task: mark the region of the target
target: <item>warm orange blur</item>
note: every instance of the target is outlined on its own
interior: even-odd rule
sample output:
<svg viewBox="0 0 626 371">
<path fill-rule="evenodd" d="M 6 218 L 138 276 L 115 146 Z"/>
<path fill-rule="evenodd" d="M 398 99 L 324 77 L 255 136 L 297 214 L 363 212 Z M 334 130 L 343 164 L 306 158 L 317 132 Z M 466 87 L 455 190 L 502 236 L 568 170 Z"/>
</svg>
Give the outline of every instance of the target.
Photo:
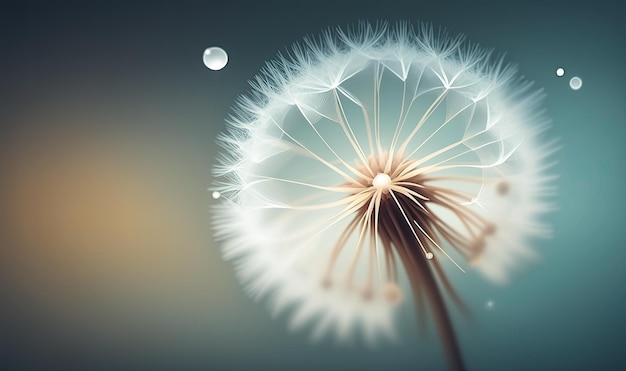
<svg viewBox="0 0 626 371">
<path fill-rule="evenodd" d="M 16 332 L 25 336 L 29 347 L 49 347 L 65 341 L 91 347 L 149 347 L 152 351 L 192 342 L 195 337 L 223 331 L 229 320 L 234 296 L 243 297 L 228 266 L 224 264 L 217 249 L 211 241 L 209 205 L 213 201 L 206 189 L 208 174 L 180 164 L 199 164 L 197 149 L 169 142 L 161 135 L 139 135 L 109 126 L 106 131 L 57 125 L 47 130 L 33 130 L 14 133 L 8 146 L 1 149 L 0 166 L 0 197 L 4 258 L 1 262 L 0 276 L 11 294 L 3 305 L 12 311 L 11 318 Z M 156 350 L 148 345 L 153 342 L 160 344 Z"/>
<path fill-rule="evenodd" d="M 178 269 L 185 259 L 176 248 L 190 239 L 193 233 L 183 215 L 176 215 L 175 197 L 166 194 L 157 179 L 146 177 L 141 168 L 133 168 L 133 159 L 124 158 L 112 148 L 108 152 L 102 148 L 89 148 L 85 144 L 72 149 L 72 143 L 49 143 L 42 147 L 26 149 L 18 148 L 13 156 L 13 172 L 6 180 L 8 186 L 3 195 L 8 198 L 6 211 L 10 215 L 8 227 L 15 242 L 20 248 L 15 251 L 17 259 L 13 268 L 39 274 L 54 273 L 40 284 L 53 285 L 60 280 L 109 280 L 114 276 L 124 285 L 153 282 Z"/>
</svg>

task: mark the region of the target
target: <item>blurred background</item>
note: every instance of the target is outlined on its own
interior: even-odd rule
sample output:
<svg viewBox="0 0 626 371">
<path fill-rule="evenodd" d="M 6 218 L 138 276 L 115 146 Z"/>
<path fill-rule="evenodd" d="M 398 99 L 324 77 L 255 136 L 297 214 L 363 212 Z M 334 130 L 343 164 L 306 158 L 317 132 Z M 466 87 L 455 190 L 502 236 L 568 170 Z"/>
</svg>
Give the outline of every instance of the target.
<svg viewBox="0 0 626 371">
<path fill-rule="evenodd" d="M 306 333 L 289 334 L 285 321 L 273 319 L 263 305 L 247 298 L 236 281 L 230 264 L 222 260 L 209 226 L 211 169 L 216 151 L 214 141 L 236 96 L 249 90 L 248 82 L 267 60 L 308 34 L 318 34 L 323 28 L 353 24 L 358 20 L 423 21 L 466 35 L 483 46 L 507 53 L 507 61 L 518 63 L 521 73 L 547 91 L 545 107 L 555 123 L 548 136 L 561 136 L 563 148 L 559 153 L 559 210 L 546 218 L 555 228 L 555 239 L 536 242 L 542 258 L 517 275 L 507 287 L 494 287 L 473 273 L 453 277 L 474 314 L 471 320 L 454 314 L 468 366 L 475 370 L 622 370 L 623 334 L 626 330 L 624 289 L 626 252 L 623 233 L 625 216 L 626 57 L 623 39 L 626 29 L 618 2 L 491 2 L 385 1 L 246 2 L 182 1 L 4 1 L 0 3 L 0 369 L 5 370 L 381 370 L 438 370 L 446 367 L 436 334 L 419 335 L 410 305 L 401 308 L 401 341 L 369 350 L 358 343 L 340 348 L 330 343 L 309 344 Z M 202 52 L 209 46 L 220 46 L 229 53 L 229 64 L 221 71 L 211 71 L 202 64 Z M 568 85 L 574 75 L 583 79 L 583 87 L 575 92 Z M 558 66 L 566 70 L 563 78 L 554 74 Z"/>
</svg>

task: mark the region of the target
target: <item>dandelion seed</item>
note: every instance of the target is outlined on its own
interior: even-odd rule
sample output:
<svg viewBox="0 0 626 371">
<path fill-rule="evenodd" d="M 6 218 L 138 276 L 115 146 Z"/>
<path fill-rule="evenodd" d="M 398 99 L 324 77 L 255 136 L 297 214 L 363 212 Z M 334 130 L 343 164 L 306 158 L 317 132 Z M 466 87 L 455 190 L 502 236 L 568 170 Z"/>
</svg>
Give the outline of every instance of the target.
<svg viewBox="0 0 626 371">
<path fill-rule="evenodd" d="M 214 169 L 222 202 L 213 209 L 215 234 L 222 243 L 224 256 L 234 261 L 240 279 L 252 297 L 268 297 L 274 312 L 291 311 L 291 328 L 310 326 L 316 339 L 330 333 L 345 340 L 360 328 L 368 341 L 394 336 L 394 313 L 405 298 L 413 296 L 420 311 L 428 304 L 453 369 L 464 367 L 445 299 L 446 295 L 462 307 L 462 302 L 442 269 L 448 266 L 464 272 L 472 267 L 494 282 L 505 282 L 511 270 L 531 255 L 529 237 L 549 235 L 539 218 L 546 210 L 552 177 L 544 173 L 551 167 L 543 164 L 554 151 L 555 142 L 540 144 L 538 137 L 548 126 L 538 106 L 543 94 L 531 91 L 531 84 L 515 77 L 516 70 L 460 37 L 437 35 L 427 26 L 416 31 L 404 23 L 392 29 L 362 23 L 352 31 L 326 31 L 319 40 L 310 38 L 292 48 L 289 57 L 278 56 L 252 81 L 253 93 L 240 97 L 228 122 L 229 129 L 217 139 L 223 150 Z M 402 277 L 408 278 L 409 288 L 402 287 Z"/>
</svg>

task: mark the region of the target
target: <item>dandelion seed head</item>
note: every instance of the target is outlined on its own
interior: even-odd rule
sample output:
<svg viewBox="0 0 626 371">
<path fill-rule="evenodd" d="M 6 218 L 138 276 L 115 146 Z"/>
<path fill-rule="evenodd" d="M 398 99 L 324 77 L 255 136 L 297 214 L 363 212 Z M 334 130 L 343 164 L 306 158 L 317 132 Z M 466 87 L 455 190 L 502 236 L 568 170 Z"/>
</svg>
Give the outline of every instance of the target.
<svg viewBox="0 0 626 371">
<path fill-rule="evenodd" d="M 326 31 L 318 38 L 308 38 L 267 64 L 251 82 L 252 92 L 238 99 L 227 122 L 228 130 L 217 139 L 222 151 L 213 170 L 221 202 L 213 208 L 213 224 L 225 258 L 232 260 L 237 274 L 252 298 L 267 298 L 274 313 L 289 312 L 291 329 L 310 328 L 314 339 L 333 334 L 342 341 L 359 331 L 371 343 L 382 337 L 394 337 L 394 313 L 407 294 L 427 295 L 433 310 L 440 310 L 442 293 L 457 297 L 452 285 L 438 285 L 446 279 L 442 267 L 478 271 L 493 282 L 506 283 L 512 270 L 535 255 L 530 247 L 532 236 L 549 236 L 549 229 L 539 219 L 547 210 L 552 180 L 549 159 L 557 142 L 542 143 L 539 138 L 549 125 L 540 106 L 543 95 L 528 82 L 516 76 L 516 69 L 474 44 L 423 25 L 416 30 L 403 22 L 394 27 L 361 23 L 349 30 Z M 407 277 L 411 287 L 402 287 L 403 277 Z"/>
</svg>

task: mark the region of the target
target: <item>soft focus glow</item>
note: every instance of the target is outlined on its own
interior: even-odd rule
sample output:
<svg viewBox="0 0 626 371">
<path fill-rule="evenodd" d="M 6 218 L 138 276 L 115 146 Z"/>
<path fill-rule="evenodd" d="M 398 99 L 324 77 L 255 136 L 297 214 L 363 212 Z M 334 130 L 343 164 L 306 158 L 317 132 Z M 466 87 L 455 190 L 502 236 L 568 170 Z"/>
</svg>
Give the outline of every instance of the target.
<svg viewBox="0 0 626 371">
<path fill-rule="evenodd" d="M 11 326 L 3 328 L 3 335 L 29 350 L 24 355 L 28 368 L 48 368 L 52 362 L 59 369 L 85 369 L 114 355 L 131 358 L 145 352 L 148 359 L 194 341 L 189 338 L 190 333 L 225 333 L 233 313 L 228 274 L 217 252 L 207 247 L 212 245 L 205 230 L 206 210 L 200 206 L 207 198 L 194 192 L 204 181 L 192 175 L 201 172 L 173 164 L 188 164 L 205 154 L 206 148 L 192 145 L 192 134 L 174 145 L 163 145 L 162 133 L 173 139 L 180 131 L 180 127 L 173 128 L 168 121 L 148 120 L 144 123 L 120 120 L 117 116 L 125 110 L 120 106 L 106 111 L 117 118 L 94 114 L 93 107 L 73 98 L 54 108 L 35 106 L 25 112 L 20 126 L 6 132 L 0 152 L 1 205 L 0 218 L 3 222 L 0 276 L 11 292 L 2 291 L 2 315 L 10 318 Z M 231 330 L 219 338 L 220 343 L 240 344 Z M 70 359 L 76 359 L 81 367 L 66 366 Z M 151 108 L 141 112 L 147 116 L 155 113 Z M 154 130 L 136 130 L 144 125 Z"/>
<path fill-rule="evenodd" d="M 203 56 L 203 61 L 206 67 L 210 69 L 215 71 L 220 70 L 224 68 L 228 62 L 228 56 L 226 52 L 222 48 L 218 47 L 211 47 L 204 50 Z"/>
</svg>

